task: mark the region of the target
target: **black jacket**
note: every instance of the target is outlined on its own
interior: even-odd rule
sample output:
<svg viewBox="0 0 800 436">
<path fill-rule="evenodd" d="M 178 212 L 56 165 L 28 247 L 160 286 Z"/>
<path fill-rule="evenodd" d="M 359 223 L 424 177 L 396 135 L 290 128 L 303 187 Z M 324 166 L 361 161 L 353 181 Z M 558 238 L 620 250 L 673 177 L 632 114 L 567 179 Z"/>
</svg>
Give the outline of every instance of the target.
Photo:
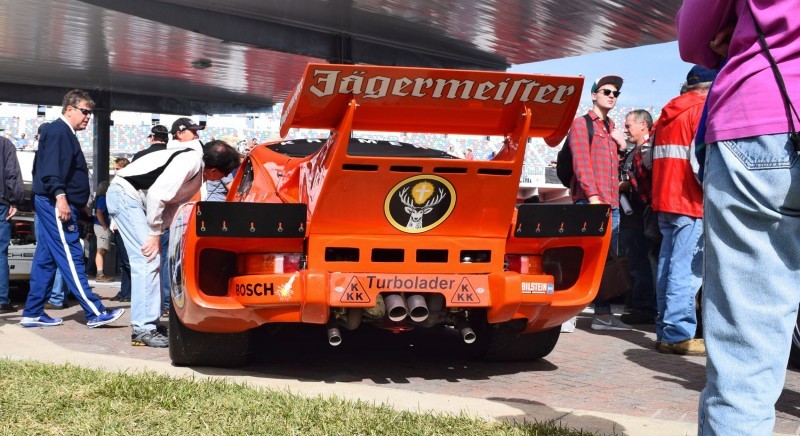
<svg viewBox="0 0 800 436">
<path fill-rule="evenodd" d="M 2 180 L 2 186 L 0 186 L 0 203 L 8 205 L 18 206 L 23 202 L 24 196 L 24 189 L 22 177 L 16 153 L 16 148 L 10 140 L 4 137 L 0 137 L 0 151 L 2 154 L 2 164 L 0 167 L 0 180 Z"/>
<path fill-rule="evenodd" d="M 149 148 L 141 150 L 134 154 L 134 155 L 130 161 L 134 161 L 139 158 L 147 154 L 157 151 L 165 150 L 168 144 L 164 143 L 153 143 Z"/>
</svg>

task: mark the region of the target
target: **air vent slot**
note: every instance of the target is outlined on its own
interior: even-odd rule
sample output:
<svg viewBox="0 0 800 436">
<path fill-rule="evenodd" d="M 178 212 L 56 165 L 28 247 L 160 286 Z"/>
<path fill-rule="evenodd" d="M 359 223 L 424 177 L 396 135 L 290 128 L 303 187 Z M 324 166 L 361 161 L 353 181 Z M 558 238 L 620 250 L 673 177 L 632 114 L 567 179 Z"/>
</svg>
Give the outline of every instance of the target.
<svg viewBox="0 0 800 436">
<path fill-rule="evenodd" d="M 340 247 L 327 247 L 325 250 L 325 262 L 358 262 L 360 253 L 358 248 Z"/>
<path fill-rule="evenodd" d="M 482 168 L 478 170 L 478 174 L 492 175 L 501 176 L 508 176 L 512 174 L 512 170 L 508 169 L 483 168 Z"/>
<path fill-rule="evenodd" d="M 463 174 L 467 173 L 467 169 L 462 167 L 437 167 L 433 169 L 435 173 L 456 174 Z"/>
<path fill-rule="evenodd" d="M 378 165 L 356 164 L 343 164 L 342 169 L 350 171 L 359 171 L 374 172 L 378 170 Z"/>
<path fill-rule="evenodd" d="M 489 263 L 491 260 L 491 250 L 462 250 L 460 253 L 460 263 Z"/>
<path fill-rule="evenodd" d="M 447 263 L 448 259 L 448 250 L 442 249 L 419 249 L 416 253 L 416 261 L 419 263 Z"/>
<path fill-rule="evenodd" d="M 377 248 L 372 250 L 372 254 L 371 258 L 372 262 L 404 262 L 404 249 L 379 249 Z"/>
<path fill-rule="evenodd" d="M 418 173 L 422 172 L 422 166 L 391 166 L 389 171 L 398 172 L 414 173 Z"/>
</svg>

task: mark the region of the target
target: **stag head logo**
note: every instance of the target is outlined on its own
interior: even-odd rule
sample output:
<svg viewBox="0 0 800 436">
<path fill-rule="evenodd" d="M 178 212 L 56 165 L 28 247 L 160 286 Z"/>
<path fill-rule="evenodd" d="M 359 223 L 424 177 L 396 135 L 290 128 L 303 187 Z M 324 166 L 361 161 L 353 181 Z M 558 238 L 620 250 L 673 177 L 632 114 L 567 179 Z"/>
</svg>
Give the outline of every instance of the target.
<svg viewBox="0 0 800 436">
<path fill-rule="evenodd" d="M 395 185 L 386 198 L 384 207 L 387 220 L 397 229 L 407 233 L 420 233 L 428 231 L 436 227 L 448 218 L 455 205 L 456 193 L 449 181 L 438 176 L 430 175 L 421 175 L 406 179 Z"/>
</svg>

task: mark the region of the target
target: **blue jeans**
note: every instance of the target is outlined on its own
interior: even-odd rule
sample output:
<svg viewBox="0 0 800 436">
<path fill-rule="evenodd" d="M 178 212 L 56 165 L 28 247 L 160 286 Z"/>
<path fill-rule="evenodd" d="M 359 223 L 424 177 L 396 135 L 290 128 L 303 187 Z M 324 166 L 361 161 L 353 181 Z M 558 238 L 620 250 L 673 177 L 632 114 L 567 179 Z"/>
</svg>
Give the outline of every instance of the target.
<svg viewBox="0 0 800 436">
<path fill-rule="evenodd" d="M 792 333 L 800 300 L 797 285 L 800 281 L 800 164 L 787 135 L 779 134 L 716 142 L 707 147 L 704 188 L 705 271 L 702 308 L 707 352 L 707 382 L 699 401 L 698 433 L 702 435 L 726 435 L 735 434 L 770 435 L 774 427 L 776 402 L 783 389 Z"/>
<path fill-rule="evenodd" d="M 630 215 L 621 215 L 619 229 L 619 251 L 628 258 L 631 278 L 630 301 L 629 305 L 632 313 L 644 314 L 655 318 L 658 312 L 653 268 L 650 259 L 650 253 L 655 243 L 644 236 L 644 227 L 641 207 L 634 206 L 634 213 Z"/>
<path fill-rule="evenodd" d="M 619 254 L 619 228 L 620 218 L 619 209 L 611 209 L 612 215 L 612 227 L 611 240 L 609 250 Z M 593 303 L 595 315 L 606 315 L 612 313 L 610 301 L 606 300 L 602 301 L 595 300 Z M 579 200 L 574 204 L 590 204 L 585 200 Z"/>
<path fill-rule="evenodd" d="M 658 222 L 663 238 L 658 260 L 656 295 L 658 314 L 656 318 L 656 341 L 673 344 L 695 338 L 697 323 L 695 297 L 702 283 L 703 239 L 702 219 L 672 213 L 658 212 Z"/>
<path fill-rule="evenodd" d="M 134 333 L 154 330 L 159 323 L 159 319 L 161 312 L 161 296 L 159 276 L 160 264 L 160 256 L 156 255 L 153 260 L 148 260 L 140 251 L 149 236 L 149 228 L 144 207 L 135 199 L 125 194 L 122 187 L 111 183 L 107 193 L 107 204 L 109 213 L 116 222 L 127 252 L 131 270 L 131 321 Z"/>
<path fill-rule="evenodd" d="M 611 240 L 609 250 L 617 254 L 620 254 L 619 245 L 619 226 L 620 218 L 619 209 L 612 209 L 612 229 Z M 609 300 L 600 301 L 596 300 L 594 302 L 594 309 L 595 315 L 604 315 L 612 313 L 611 304 Z"/>
<path fill-rule="evenodd" d="M 62 306 L 65 304 L 66 296 L 66 287 L 61 272 L 56 268 L 54 279 L 48 299 L 49 303 L 55 306 Z M 44 237 L 39 235 L 43 231 L 38 214 L 34 214 L 34 230 L 37 241 Z"/>
<path fill-rule="evenodd" d="M 121 289 L 117 294 L 116 297 L 130 299 L 131 295 L 131 270 L 128 256 L 123 239 L 119 231 L 113 231 L 117 253 L 117 261 L 120 272 Z"/>
<path fill-rule="evenodd" d="M 9 207 L 8 205 L 0 203 L 0 304 L 10 304 L 9 293 L 9 279 L 10 273 L 8 261 L 8 250 L 10 242 L 11 232 L 11 224 L 6 219 L 8 215 Z"/>
</svg>

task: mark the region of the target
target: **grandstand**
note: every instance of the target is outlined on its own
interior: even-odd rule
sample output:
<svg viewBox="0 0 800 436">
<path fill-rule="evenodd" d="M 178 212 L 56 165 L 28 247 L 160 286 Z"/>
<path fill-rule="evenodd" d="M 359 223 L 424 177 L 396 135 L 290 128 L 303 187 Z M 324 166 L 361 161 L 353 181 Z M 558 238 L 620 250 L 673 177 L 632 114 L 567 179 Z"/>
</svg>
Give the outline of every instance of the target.
<svg viewBox="0 0 800 436">
<path fill-rule="evenodd" d="M 277 104 L 271 112 L 242 115 L 215 115 L 206 117 L 207 128 L 199 133 L 201 141 L 207 142 L 213 139 L 223 139 L 233 142 L 256 139 L 259 143 L 279 138 L 281 104 Z M 502 137 L 482 137 L 458 135 L 445 135 L 408 133 L 358 132 L 359 137 L 388 140 L 411 143 L 423 147 L 446 151 L 451 150 L 461 157 L 469 149 L 473 149 L 474 159 L 486 160 L 499 150 L 502 144 Z M 110 153 L 112 157 L 129 156 L 148 146 L 146 138 L 155 119 L 169 127 L 176 116 L 120 112 L 113 112 L 112 117 L 113 123 L 110 134 Z M 53 120 L 59 116 L 60 107 L 48 107 L 44 116 L 40 115 L 36 105 L 1 103 L 0 108 L 0 128 L 5 128 L 4 135 L 15 138 L 25 133 L 31 147 L 39 125 L 46 120 Z M 559 147 L 548 147 L 541 138 L 530 138 L 526 152 L 526 156 L 521 183 L 543 184 L 545 168 L 554 164 Z M 292 129 L 285 139 L 304 138 L 326 138 L 328 130 Z M 93 152 L 93 138 L 91 122 L 89 127 L 78 135 L 87 158 L 91 163 Z M 609 115 L 621 129 L 626 114 L 636 108 L 616 107 Z M 578 116 L 587 112 L 591 106 L 581 105 L 578 110 Z"/>
</svg>

